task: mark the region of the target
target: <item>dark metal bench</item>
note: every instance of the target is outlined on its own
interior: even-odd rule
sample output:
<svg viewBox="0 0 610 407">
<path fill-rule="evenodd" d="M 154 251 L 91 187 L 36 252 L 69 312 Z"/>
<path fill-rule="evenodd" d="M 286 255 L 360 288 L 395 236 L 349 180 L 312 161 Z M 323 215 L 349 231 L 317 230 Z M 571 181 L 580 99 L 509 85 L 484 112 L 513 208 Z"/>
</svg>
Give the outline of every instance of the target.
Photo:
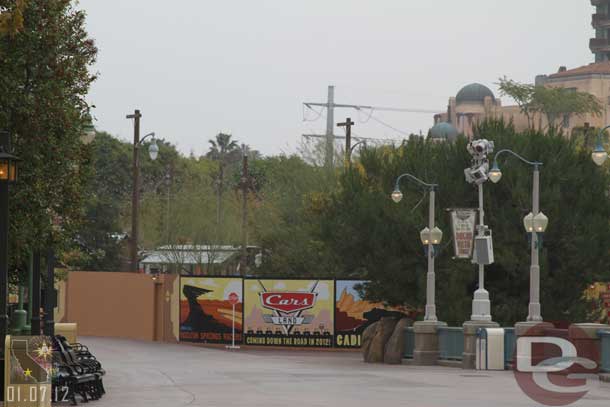
<svg viewBox="0 0 610 407">
<path fill-rule="evenodd" d="M 58 335 L 53 338 L 54 352 L 54 361 L 56 368 L 56 373 L 53 379 L 53 401 L 70 400 L 74 406 L 77 404 L 76 395 L 80 396 L 83 402 L 100 399 L 105 392 L 102 380 L 105 373 L 101 366 L 100 362 L 91 354 L 87 348 L 79 344 L 74 347 L 67 341 L 65 337 Z"/>
</svg>

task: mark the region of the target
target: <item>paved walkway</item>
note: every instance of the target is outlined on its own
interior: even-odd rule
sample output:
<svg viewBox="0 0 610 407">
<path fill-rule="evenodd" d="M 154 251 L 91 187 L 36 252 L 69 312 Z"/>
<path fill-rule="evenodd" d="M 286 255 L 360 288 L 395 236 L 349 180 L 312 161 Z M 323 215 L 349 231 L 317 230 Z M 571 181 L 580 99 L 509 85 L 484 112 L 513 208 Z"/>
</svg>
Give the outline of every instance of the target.
<svg viewBox="0 0 610 407">
<path fill-rule="evenodd" d="M 231 353 L 222 349 L 210 349 L 185 345 L 175 345 L 100 338 L 80 338 L 102 362 L 107 372 L 105 383 L 108 394 L 101 400 L 89 403 L 89 407 L 119 406 L 176 407 L 182 406 L 205 407 L 256 406 L 277 407 L 391 407 L 395 406 L 436 407 L 484 406 L 529 407 L 538 406 L 520 391 L 511 372 L 487 372 L 465 371 L 454 368 L 372 365 L 363 363 L 358 353 L 272 351 L 268 350 L 244 350 Z M 608 407 L 610 403 L 610 383 L 597 387 L 574 406 Z"/>
</svg>

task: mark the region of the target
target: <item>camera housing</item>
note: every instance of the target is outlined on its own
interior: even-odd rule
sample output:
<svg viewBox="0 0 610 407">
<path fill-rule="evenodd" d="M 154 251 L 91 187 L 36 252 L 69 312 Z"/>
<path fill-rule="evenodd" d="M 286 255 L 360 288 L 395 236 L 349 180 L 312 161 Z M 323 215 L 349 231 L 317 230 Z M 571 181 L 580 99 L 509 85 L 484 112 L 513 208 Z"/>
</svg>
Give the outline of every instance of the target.
<svg viewBox="0 0 610 407">
<path fill-rule="evenodd" d="M 465 178 L 468 183 L 478 185 L 482 184 L 488 180 L 489 165 L 488 162 L 485 162 L 480 165 L 476 165 L 472 167 L 464 169 Z"/>
<path fill-rule="evenodd" d="M 468 183 L 479 185 L 483 184 L 489 179 L 488 175 L 489 171 L 489 162 L 487 158 L 487 155 L 492 153 L 494 149 L 494 142 L 483 139 L 479 139 L 468 142 L 467 149 L 469 153 L 473 158 L 471 167 L 464 170 L 465 178 Z"/>
<path fill-rule="evenodd" d="M 487 155 L 492 153 L 494 149 L 494 142 L 484 139 L 477 139 L 479 140 L 474 140 L 468 143 L 467 148 L 468 151 L 471 155 L 475 161 L 482 161 L 487 159 Z"/>
</svg>

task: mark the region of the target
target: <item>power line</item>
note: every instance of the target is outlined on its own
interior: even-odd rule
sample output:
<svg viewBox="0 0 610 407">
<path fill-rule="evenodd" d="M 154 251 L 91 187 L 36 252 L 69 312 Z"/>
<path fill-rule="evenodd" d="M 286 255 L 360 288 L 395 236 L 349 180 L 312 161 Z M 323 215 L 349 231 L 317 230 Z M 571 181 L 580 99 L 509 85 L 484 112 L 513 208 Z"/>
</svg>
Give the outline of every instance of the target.
<svg viewBox="0 0 610 407">
<path fill-rule="evenodd" d="M 363 105 L 345 104 L 339 104 L 334 102 L 334 86 L 328 86 L 328 94 L 326 103 L 314 102 L 304 102 L 303 105 L 315 112 L 312 106 L 318 106 L 327 111 L 326 118 L 327 123 L 325 135 L 308 134 L 303 136 L 307 138 L 313 137 L 326 138 L 325 166 L 329 169 L 333 169 L 334 143 L 334 139 L 337 138 L 334 133 L 334 110 L 337 108 L 350 108 L 359 111 L 366 109 L 371 110 L 368 120 L 372 119 L 386 127 L 398 133 L 408 137 L 410 134 L 391 125 L 373 116 L 373 110 L 384 111 L 390 111 L 408 113 L 426 113 L 424 114 L 438 113 L 438 111 L 427 109 L 399 108 L 391 107 L 379 107 Z M 322 115 L 322 110 L 318 114 L 315 120 L 318 120 Z"/>
<path fill-rule="evenodd" d="M 411 135 L 411 134 L 392 126 L 392 125 L 389 124 L 374 116 L 371 116 L 371 120 L 372 119 L 377 122 L 384 126 L 393 130 L 407 137 Z"/>
</svg>

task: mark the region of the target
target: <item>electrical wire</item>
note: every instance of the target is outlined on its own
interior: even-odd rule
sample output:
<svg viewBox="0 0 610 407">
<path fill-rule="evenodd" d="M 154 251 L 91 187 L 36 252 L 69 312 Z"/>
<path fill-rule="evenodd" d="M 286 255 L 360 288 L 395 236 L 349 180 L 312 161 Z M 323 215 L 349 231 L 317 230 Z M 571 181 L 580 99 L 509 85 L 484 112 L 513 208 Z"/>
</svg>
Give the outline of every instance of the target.
<svg viewBox="0 0 610 407">
<path fill-rule="evenodd" d="M 303 122 L 310 122 L 317 121 L 322 115 L 325 108 L 323 107 L 320 108 L 320 111 L 317 111 L 307 104 L 303 104 Z M 304 108 L 307 108 L 315 113 L 316 113 L 316 117 L 312 119 L 307 119 L 306 116 L 306 109 Z"/>
<path fill-rule="evenodd" d="M 358 113 L 358 118 L 360 123 L 368 123 L 372 117 L 373 113 L 375 109 L 374 108 L 368 109 L 371 111 L 366 119 L 367 120 L 362 120 L 360 115 L 362 111 L 361 107 L 357 109 Z"/>
<path fill-rule="evenodd" d="M 388 128 L 403 135 L 407 137 L 409 137 L 411 134 L 392 126 L 392 125 L 389 124 L 374 116 L 371 116 L 371 119 Z"/>
</svg>

